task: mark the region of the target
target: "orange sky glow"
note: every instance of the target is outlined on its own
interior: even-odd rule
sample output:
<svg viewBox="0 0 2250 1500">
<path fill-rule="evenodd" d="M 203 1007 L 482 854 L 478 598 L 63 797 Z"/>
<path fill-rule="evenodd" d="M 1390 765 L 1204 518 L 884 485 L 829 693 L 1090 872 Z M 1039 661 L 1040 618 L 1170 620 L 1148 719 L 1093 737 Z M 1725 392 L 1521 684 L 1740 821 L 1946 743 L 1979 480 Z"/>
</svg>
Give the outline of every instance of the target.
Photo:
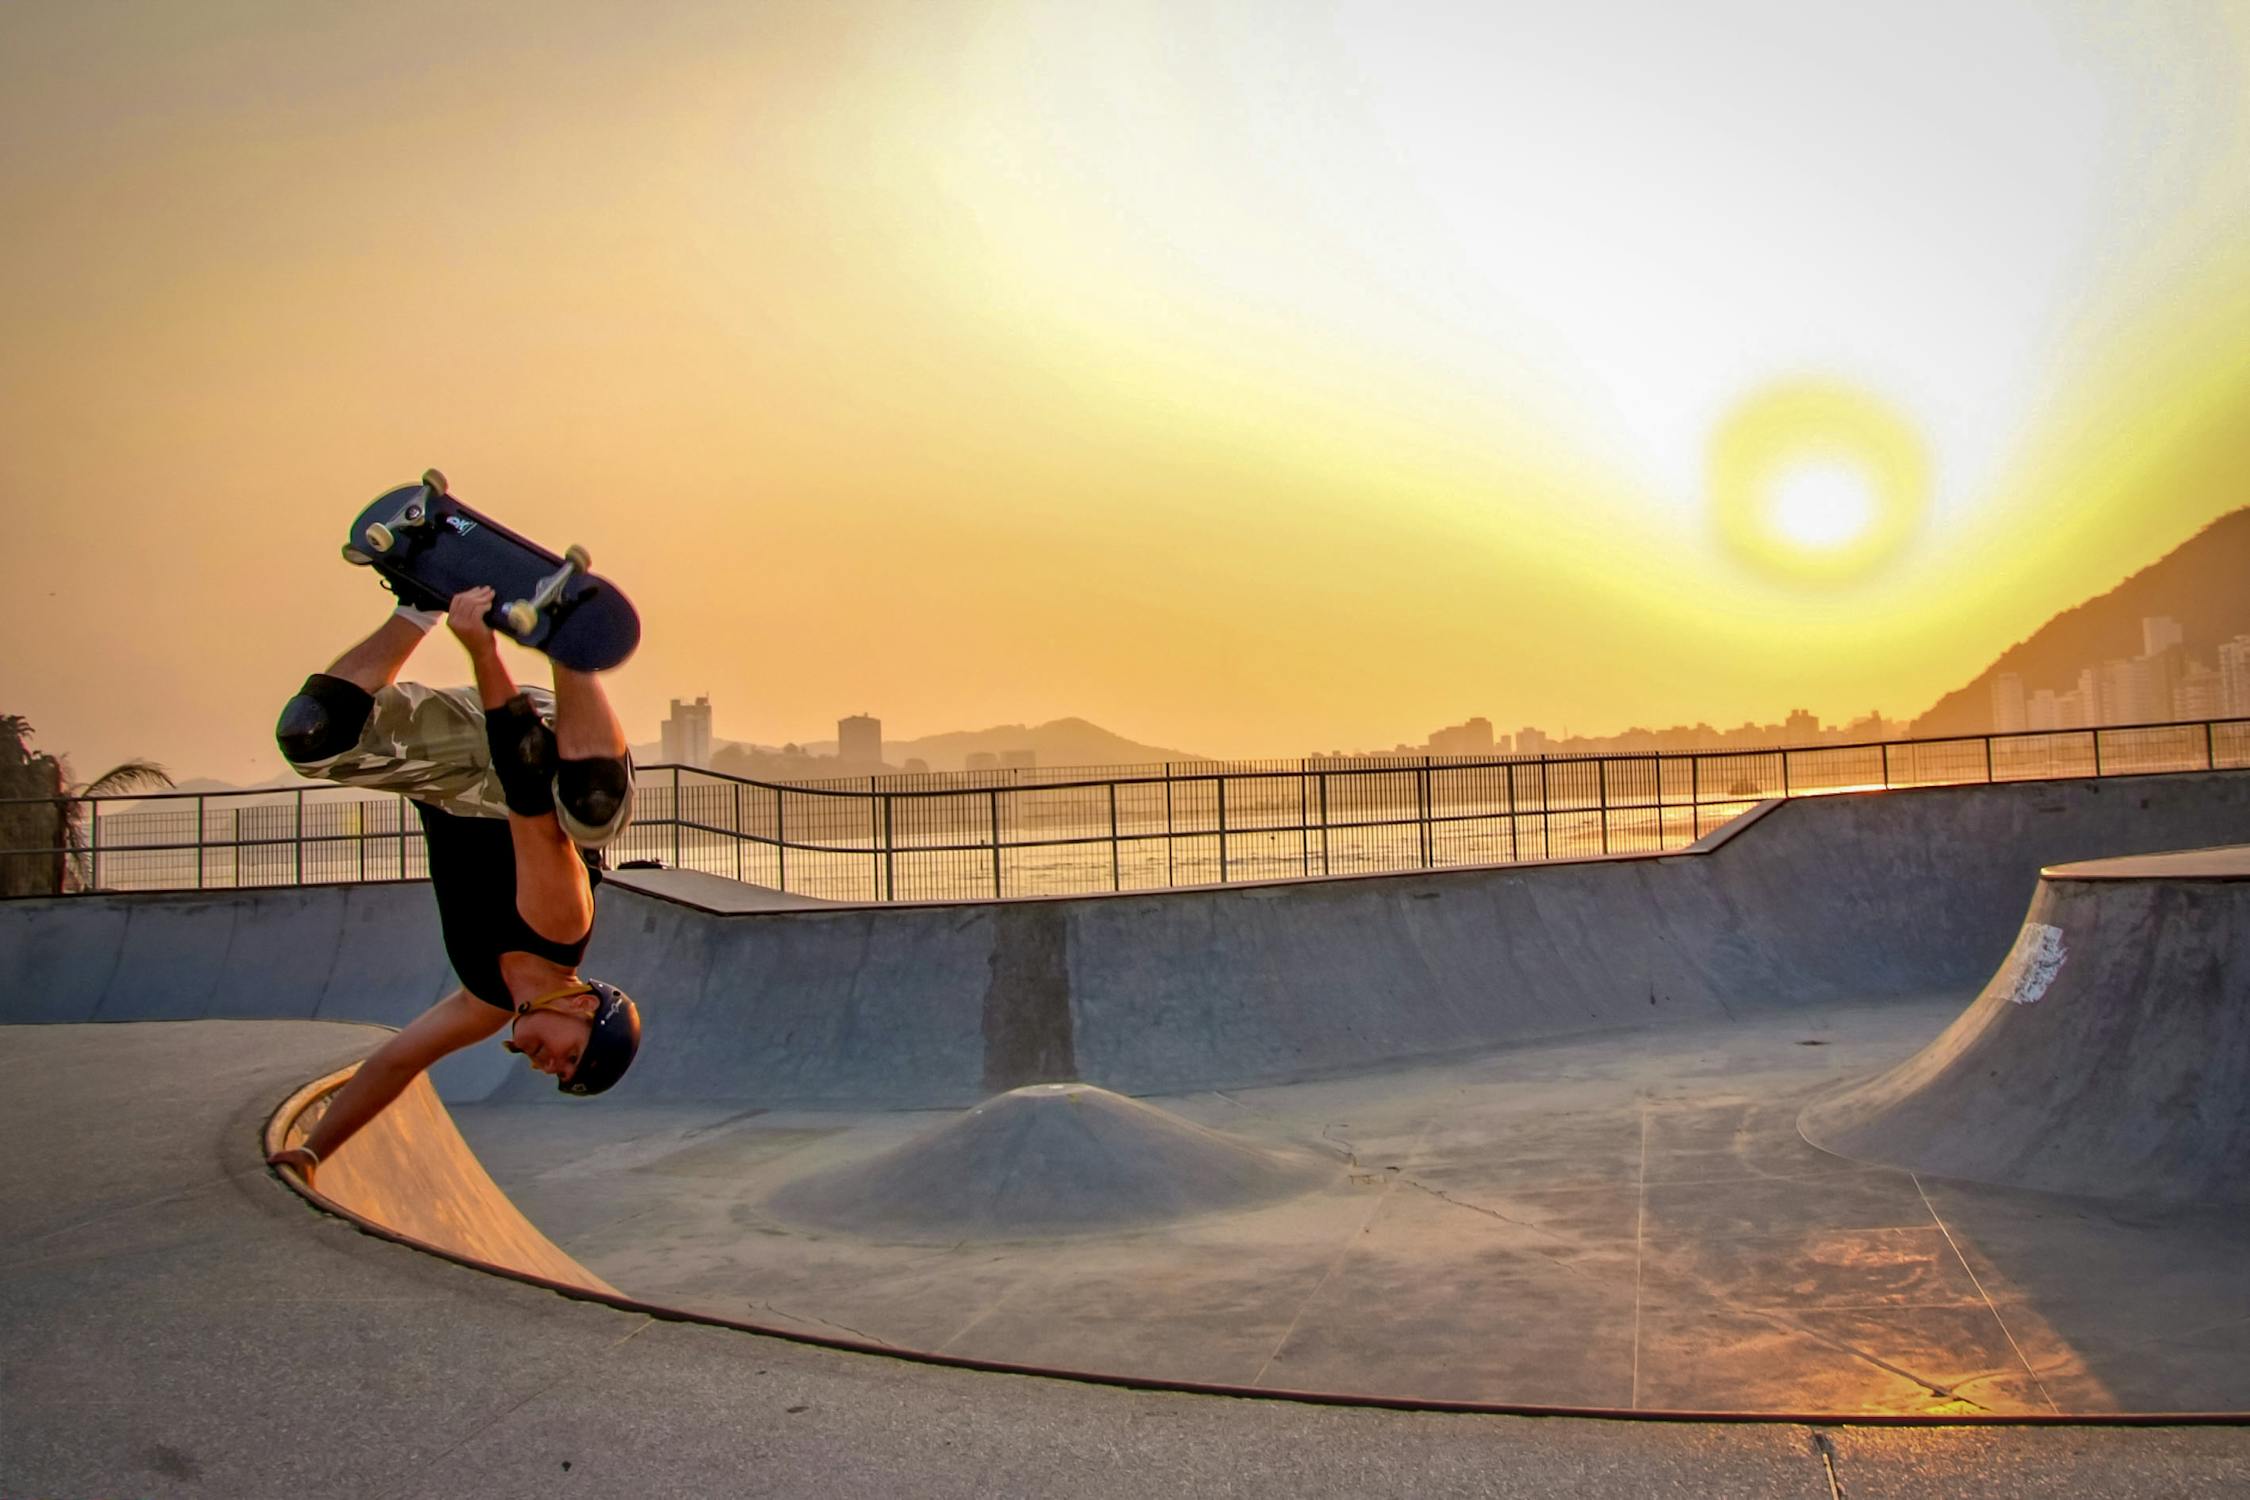
<svg viewBox="0 0 2250 1500">
<path fill-rule="evenodd" d="M 385 595 L 335 557 L 347 522 L 374 493 L 440 466 L 465 500 L 556 546 L 579 540 L 643 607 L 647 642 L 611 687 L 634 738 L 652 739 L 668 698 L 709 693 L 723 738 L 825 739 L 842 713 L 875 712 L 892 738 L 1077 714 L 1144 742 L 1227 756 L 1386 747 L 1471 715 L 1556 731 L 1920 711 L 2027 632 L 2250 500 L 2250 19 L 2226 3 L 1415 5 L 1254 0 L 1227 7 L 1044 0 L 823 0 L 492 8 L 216 0 L 83 6 L 36 1 L 0 15 L 1 348 L 0 587 L 10 602 L 0 699 L 86 775 L 133 754 L 231 781 L 273 775 L 272 717 L 299 679 L 380 619 Z M 411 669 L 438 682 L 466 675 L 440 640 Z"/>
</svg>

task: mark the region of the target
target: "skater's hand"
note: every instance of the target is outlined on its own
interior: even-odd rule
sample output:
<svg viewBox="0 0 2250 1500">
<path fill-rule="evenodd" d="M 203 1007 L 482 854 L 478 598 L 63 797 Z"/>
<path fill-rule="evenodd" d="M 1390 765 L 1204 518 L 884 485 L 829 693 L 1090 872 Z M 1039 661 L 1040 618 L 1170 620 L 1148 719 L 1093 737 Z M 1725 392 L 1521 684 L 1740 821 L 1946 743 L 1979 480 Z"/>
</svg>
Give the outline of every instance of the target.
<svg viewBox="0 0 2250 1500">
<path fill-rule="evenodd" d="M 490 587 L 479 587 L 456 594 L 450 602 L 447 625 L 473 657 L 496 650 L 494 633 L 484 619 L 495 601 L 495 591 Z"/>
<path fill-rule="evenodd" d="M 302 1179 L 309 1185 L 312 1181 L 318 1159 L 308 1150 L 301 1148 L 293 1148 L 270 1155 L 266 1160 L 269 1166 L 294 1168 Z"/>
</svg>

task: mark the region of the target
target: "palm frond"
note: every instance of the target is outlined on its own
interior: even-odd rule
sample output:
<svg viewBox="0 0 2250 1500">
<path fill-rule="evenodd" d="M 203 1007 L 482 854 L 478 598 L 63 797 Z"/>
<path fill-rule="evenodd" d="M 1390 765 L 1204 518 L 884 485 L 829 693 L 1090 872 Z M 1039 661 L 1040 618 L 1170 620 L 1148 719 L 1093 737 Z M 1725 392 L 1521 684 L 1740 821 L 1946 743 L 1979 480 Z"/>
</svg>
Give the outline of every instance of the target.
<svg viewBox="0 0 2250 1500">
<path fill-rule="evenodd" d="M 72 795 L 79 797 L 114 796 L 173 789 L 175 782 L 166 768 L 152 761 L 130 761 L 114 767 L 92 782 L 73 789 Z"/>
</svg>

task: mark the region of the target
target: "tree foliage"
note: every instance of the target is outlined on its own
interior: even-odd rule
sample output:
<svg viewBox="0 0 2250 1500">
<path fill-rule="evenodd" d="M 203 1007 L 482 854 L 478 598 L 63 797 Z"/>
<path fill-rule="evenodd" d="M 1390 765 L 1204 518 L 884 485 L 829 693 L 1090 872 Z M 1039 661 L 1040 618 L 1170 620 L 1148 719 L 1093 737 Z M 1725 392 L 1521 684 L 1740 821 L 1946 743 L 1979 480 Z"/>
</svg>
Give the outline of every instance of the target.
<svg viewBox="0 0 2250 1500">
<path fill-rule="evenodd" d="M 66 759 L 33 749 L 34 727 L 21 715 L 0 715 L 0 896 L 49 895 L 94 887 L 88 820 L 94 815 L 90 799 L 170 789 L 174 781 L 162 766 L 146 760 L 127 761 L 84 784 L 72 784 Z"/>
</svg>

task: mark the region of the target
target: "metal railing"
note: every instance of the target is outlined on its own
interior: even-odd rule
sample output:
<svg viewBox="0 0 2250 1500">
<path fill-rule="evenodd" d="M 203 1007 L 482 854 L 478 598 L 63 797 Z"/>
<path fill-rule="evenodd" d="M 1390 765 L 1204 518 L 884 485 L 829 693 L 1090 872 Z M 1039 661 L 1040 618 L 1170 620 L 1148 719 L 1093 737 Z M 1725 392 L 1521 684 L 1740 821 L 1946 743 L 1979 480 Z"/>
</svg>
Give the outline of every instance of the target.
<svg viewBox="0 0 2250 1500">
<path fill-rule="evenodd" d="M 1549 757 L 1371 757 L 1282 762 L 1185 762 L 1096 773 L 1009 772 L 869 778 L 820 784 L 759 782 L 683 766 L 640 770 L 635 822 L 609 850 L 610 861 L 653 860 L 809 896 L 879 902 L 1074 894 L 1662 852 L 1684 847 L 1766 799 L 1919 787 L 2250 768 L 2250 718 L 1758 750 Z M 311 783 L 301 788 L 240 792 L 0 801 L 0 891 L 212 889 L 423 878 L 428 867 L 418 822 L 402 797 Z M 75 809 L 79 838 L 62 838 L 63 818 Z"/>
</svg>

